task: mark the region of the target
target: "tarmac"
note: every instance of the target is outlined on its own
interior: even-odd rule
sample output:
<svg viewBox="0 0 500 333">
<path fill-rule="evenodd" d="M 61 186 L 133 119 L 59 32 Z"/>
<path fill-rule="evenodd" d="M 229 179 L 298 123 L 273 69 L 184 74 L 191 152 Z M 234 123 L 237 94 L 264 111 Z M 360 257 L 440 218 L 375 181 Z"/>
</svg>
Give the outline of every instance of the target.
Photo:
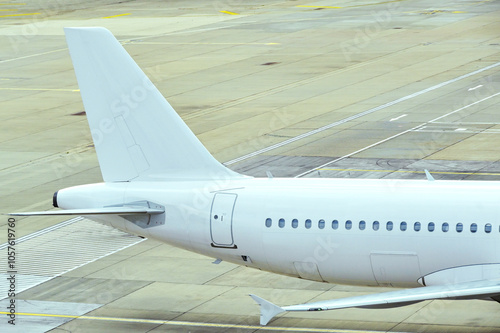
<svg viewBox="0 0 500 333">
<path fill-rule="evenodd" d="M 425 178 L 425 168 L 437 179 L 500 180 L 500 3 L 496 1 L 335 1 L 152 1 L 30 1 L 6 1 L 0 3 L 0 212 L 52 210 L 52 194 L 61 188 L 102 181 L 101 175 L 62 28 L 70 26 L 102 26 L 111 30 L 206 147 L 221 162 L 237 172 L 264 178 L 269 171 L 275 177 Z M 259 308 L 247 294 L 257 294 L 279 305 L 386 291 L 391 289 L 324 284 L 286 277 L 221 262 L 160 243 L 131 236 L 82 218 L 46 217 L 16 218 L 11 227 L 6 216 L 0 219 L 0 253 L 6 269 L 0 272 L 1 280 L 8 281 L 8 228 L 16 239 L 16 326 L 8 324 L 8 283 L 0 287 L 0 332 L 265 332 L 500 332 L 500 303 L 481 301 L 429 301 L 395 309 L 372 310 L 358 309 L 282 314 L 262 328 L 259 324 Z"/>
</svg>

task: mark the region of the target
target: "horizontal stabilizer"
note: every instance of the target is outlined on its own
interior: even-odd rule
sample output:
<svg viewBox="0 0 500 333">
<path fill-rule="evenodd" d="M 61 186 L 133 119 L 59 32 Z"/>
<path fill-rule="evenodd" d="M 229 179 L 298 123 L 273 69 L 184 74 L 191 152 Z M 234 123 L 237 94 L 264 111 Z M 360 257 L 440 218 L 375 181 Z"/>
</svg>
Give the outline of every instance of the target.
<svg viewBox="0 0 500 333">
<path fill-rule="evenodd" d="M 107 207 L 103 208 L 76 209 L 64 210 L 50 211 L 28 212 L 18 212 L 6 214 L 12 216 L 37 216 L 72 215 L 80 215 L 78 216 L 87 215 L 145 215 L 149 214 L 151 215 L 160 214 L 164 213 L 164 209 L 155 209 L 147 207 Z"/>
<path fill-rule="evenodd" d="M 362 308 L 386 308 L 403 306 L 427 300 L 442 299 L 480 299 L 500 295 L 500 280 L 481 280 L 477 281 L 446 285 L 440 285 L 393 291 L 389 292 L 350 297 L 303 304 L 279 307 L 257 296 L 251 295 L 261 306 L 261 325 L 265 325 L 277 314 L 284 311 L 321 311 L 338 309 L 355 307 Z"/>
</svg>

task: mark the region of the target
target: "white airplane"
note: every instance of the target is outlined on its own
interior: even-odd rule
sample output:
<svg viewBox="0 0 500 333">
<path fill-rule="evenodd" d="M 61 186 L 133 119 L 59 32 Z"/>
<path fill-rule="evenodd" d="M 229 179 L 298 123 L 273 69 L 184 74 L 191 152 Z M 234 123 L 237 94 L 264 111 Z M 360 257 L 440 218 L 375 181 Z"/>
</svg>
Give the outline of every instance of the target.
<svg viewBox="0 0 500 333">
<path fill-rule="evenodd" d="M 462 181 L 404 180 L 254 178 L 233 172 L 214 159 L 110 32 L 103 28 L 66 28 L 66 36 L 95 146 L 104 182 L 62 189 L 54 194 L 53 203 L 61 211 L 11 213 L 15 216 L 44 215 L 82 215 L 132 234 L 154 239 L 195 252 L 237 264 L 308 280 L 351 285 L 417 287 L 389 292 L 280 307 L 254 295 L 250 295 L 261 307 L 260 325 L 265 325 L 277 314 L 286 311 L 320 311 L 352 307 L 373 308 L 395 307 L 432 299 L 500 299 L 500 182 Z"/>
</svg>

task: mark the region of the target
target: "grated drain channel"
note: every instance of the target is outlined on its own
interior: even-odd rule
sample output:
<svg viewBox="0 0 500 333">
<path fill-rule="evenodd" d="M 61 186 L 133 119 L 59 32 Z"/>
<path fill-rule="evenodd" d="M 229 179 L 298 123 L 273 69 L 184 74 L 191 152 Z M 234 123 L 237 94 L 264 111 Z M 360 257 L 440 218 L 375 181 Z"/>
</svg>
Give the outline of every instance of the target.
<svg viewBox="0 0 500 333">
<path fill-rule="evenodd" d="M 16 252 L 16 294 L 38 285 L 77 268 L 139 243 L 145 240 L 110 227 L 81 217 L 77 217 L 17 239 L 15 248 Z M 0 299 L 6 298 L 9 287 L 6 263 L 4 260 L 4 268 L 0 274 Z M 1 258 L 7 258 L 7 251 L 8 243 L 0 244 L 0 254 Z"/>
</svg>

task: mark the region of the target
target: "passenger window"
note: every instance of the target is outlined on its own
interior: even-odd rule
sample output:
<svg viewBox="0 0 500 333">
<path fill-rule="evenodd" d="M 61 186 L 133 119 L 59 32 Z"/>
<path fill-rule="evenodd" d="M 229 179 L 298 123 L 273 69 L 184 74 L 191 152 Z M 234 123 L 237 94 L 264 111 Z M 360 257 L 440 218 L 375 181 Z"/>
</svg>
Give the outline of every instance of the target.
<svg viewBox="0 0 500 333">
<path fill-rule="evenodd" d="M 310 229 L 312 224 L 312 221 L 310 219 L 306 219 L 305 224 L 306 229 Z"/>
<path fill-rule="evenodd" d="M 279 227 L 282 228 L 285 226 L 285 220 L 282 218 L 280 218 L 278 224 Z"/>
<path fill-rule="evenodd" d="M 375 230 L 375 231 L 379 230 L 379 227 L 380 225 L 378 221 L 374 221 L 373 224 L 373 230 Z"/>
<path fill-rule="evenodd" d="M 428 230 L 429 232 L 433 232 L 435 229 L 435 224 L 432 222 L 431 221 L 428 225 Z"/>
<path fill-rule="evenodd" d="M 346 230 L 350 230 L 352 227 L 352 222 L 351 220 L 347 220 L 345 224 L 345 226 Z"/>
<path fill-rule="evenodd" d="M 492 225 L 488 223 L 488 224 L 485 225 L 485 231 L 486 233 L 490 233 L 492 230 Z"/>
<path fill-rule="evenodd" d="M 400 230 L 402 231 L 406 231 L 407 229 L 407 223 L 403 221 L 404 222 L 401 222 L 400 226 Z"/>
<path fill-rule="evenodd" d="M 449 230 L 449 224 L 447 223 L 443 223 L 442 226 L 442 231 L 444 232 L 448 232 Z"/>
<path fill-rule="evenodd" d="M 461 233 L 463 230 L 463 224 L 461 223 L 457 223 L 456 227 L 456 231 L 459 233 Z"/>
<path fill-rule="evenodd" d="M 475 233 L 477 230 L 477 225 L 476 223 L 472 223 L 470 229 L 472 233 Z"/>
<path fill-rule="evenodd" d="M 338 220 L 333 220 L 332 223 L 332 229 L 336 229 L 334 230 L 338 229 L 339 224 Z"/>
<path fill-rule="evenodd" d="M 419 222 L 415 222 L 414 225 L 414 230 L 418 232 L 419 231 L 421 230 L 421 223 Z"/>
<path fill-rule="evenodd" d="M 393 223 L 392 221 L 388 221 L 386 225 L 386 229 L 389 231 L 393 230 Z"/>
<path fill-rule="evenodd" d="M 324 229 L 325 225 L 325 221 L 322 219 L 318 221 L 318 228 L 320 229 Z"/>
<path fill-rule="evenodd" d="M 293 219 L 292 222 L 292 226 L 293 228 L 297 228 L 298 226 L 298 220 L 297 219 Z"/>
<path fill-rule="evenodd" d="M 272 220 L 271 218 L 267 218 L 266 221 L 265 225 L 267 226 L 265 227 L 269 227 L 268 228 L 272 226 Z"/>
<path fill-rule="evenodd" d="M 365 230 L 366 226 L 366 222 L 363 220 L 361 221 L 360 221 L 359 225 L 359 229 L 361 230 Z"/>
</svg>

